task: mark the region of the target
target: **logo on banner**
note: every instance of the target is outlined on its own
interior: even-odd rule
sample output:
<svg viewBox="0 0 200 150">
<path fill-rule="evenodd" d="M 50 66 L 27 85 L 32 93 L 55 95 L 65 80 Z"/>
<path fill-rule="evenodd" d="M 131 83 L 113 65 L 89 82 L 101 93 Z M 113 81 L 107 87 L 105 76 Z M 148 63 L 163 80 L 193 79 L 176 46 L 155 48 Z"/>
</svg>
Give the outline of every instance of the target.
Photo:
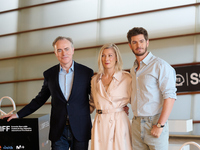
<svg viewBox="0 0 200 150">
<path fill-rule="evenodd" d="M 200 72 L 199 74 L 197 73 L 192 73 L 190 77 L 191 79 L 191 84 L 196 85 L 200 83 Z"/>
<path fill-rule="evenodd" d="M 4 144 L 3 149 L 4 150 L 8 149 L 6 150 L 12 150 L 14 148 L 11 146 L 5 146 Z"/>
<path fill-rule="evenodd" d="M 0 132 L 4 132 L 4 131 L 8 132 L 10 130 L 10 126 L 0 126 Z"/>
<path fill-rule="evenodd" d="M 43 128 L 49 127 L 49 121 L 47 121 L 43 123 L 40 125 L 40 130 L 45 129 Z"/>
<path fill-rule="evenodd" d="M 183 85 L 185 81 L 184 77 L 180 74 L 177 74 L 176 77 L 176 86 L 183 86 Z"/>
<path fill-rule="evenodd" d="M 176 82 L 177 92 L 187 92 L 196 91 L 200 91 L 200 65 L 196 65 L 192 66 L 187 66 L 175 67 L 176 73 Z"/>
<path fill-rule="evenodd" d="M 21 145 L 17 145 L 16 148 L 17 149 L 25 149 L 25 146 Z"/>
</svg>

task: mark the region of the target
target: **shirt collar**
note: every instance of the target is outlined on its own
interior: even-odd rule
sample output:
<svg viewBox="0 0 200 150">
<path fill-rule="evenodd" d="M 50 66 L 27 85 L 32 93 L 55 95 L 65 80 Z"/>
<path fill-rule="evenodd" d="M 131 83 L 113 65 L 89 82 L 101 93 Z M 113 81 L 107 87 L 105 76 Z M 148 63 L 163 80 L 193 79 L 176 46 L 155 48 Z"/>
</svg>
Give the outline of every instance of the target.
<svg viewBox="0 0 200 150">
<path fill-rule="evenodd" d="M 122 76 L 122 71 L 120 71 L 116 72 L 113 76 L 113 78 L 114 78 L 118 81 L 120 81 Z"/>
<path fill-rule="evenodd" d="M 118 81 L 120 81 L 122 76 L 122 71 L 117 71 L 119 72 L 115 72 L 113 76 L 113 78 L 117 80 Z M 97 78 L 98 81 L 100 81 L 102 77 L 103 74 L 99 74 Z"/>
<path fill-rule="evenodd" d="M 148 65 L 150 62 L 153 56 L 153 55 L 150 51 L 147 56 L 142 60 L 144 64 Z"/>
<path fill-rule="evenodd" d="M 72 61 L 72 65 L 69 70 L 69 72 L 75 71 L 74 70 L 74 61 Z M 61 73 L 63 71 L 65 71 L 60 64 L 60 69 Z"/>
<path fill-rule="evenodd" d="M 147 56 L 142 60 L 143 63 L 147 65 L 149 64 L 153 56 L 153 55 L 150 51 Z M 135 68 L 137 68 L 138 64 L 137 60 L 135 60 L 134 65 Z"/>
</svg>

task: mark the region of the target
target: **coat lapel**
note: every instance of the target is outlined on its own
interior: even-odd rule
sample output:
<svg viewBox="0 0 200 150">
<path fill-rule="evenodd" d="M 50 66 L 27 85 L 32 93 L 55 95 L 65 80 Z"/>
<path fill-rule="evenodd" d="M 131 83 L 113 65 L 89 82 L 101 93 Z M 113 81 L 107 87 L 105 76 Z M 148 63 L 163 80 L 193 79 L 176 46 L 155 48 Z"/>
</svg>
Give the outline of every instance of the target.
<svg viewBox="0 0 200 150">
<path fill-rule="evenodd" d="M 110 94 L 111 92 L 117 88 L 122 76 L 122 72 L 118 72 L 113 75 L 113 79 L 110 84 L 107 90 L 107 93 L 106 91 L 101 80 L 102 76 L 102 74 L 98 75 L 97 78 L 97 84 L 96 89 L 98 93 L 99 91 L 99 94 L 107 100 L 111 102 L 112 102 L 112 100 Z"/>
<path fill-rule="evenodd" d="M 56 90 L 57 88 L 59 92 L 63 99 L 63 101 L 67 102 L 66 101 L 66 100 L 63 94 L 59 84 L 59 75 L 60 67 L 60 63 L 58 66 L 57 64 L 56 71 L 52 72 L 55 73 L 55 79 L 56 83 L 55 81 L 56 86 Z"/>
<path fill-rule="evenodd" d="M 122 74 L 121 70 L 120 72 L 118 72 L 113 75 L 113 79 L 109 86 L 107 90 L 107 93 L 109 93 L 117 88 L 121 80 Z"/>
<path fill-rule="evenodd" d="M 97 77 L 97 82 L 96 86 L 97 84 L 96 89 L 97 91 L 101 96 L 109 101 L 111 101 L 111 99 L 108 94 L 105 90 L 105 89 L 101 80 L 102 74 L 99 74 Z"/>
<path fill-rule="evenodd" d="M 78 65 L 74 60 L 74 76 L 73 83 L 71 89 L 70 95 L 68 100 L 69 102 L 75 90 L 75 86 L 78 85 L 79 81 L 78 83 L 79 79 L 79 72 Z"/>
</svg>

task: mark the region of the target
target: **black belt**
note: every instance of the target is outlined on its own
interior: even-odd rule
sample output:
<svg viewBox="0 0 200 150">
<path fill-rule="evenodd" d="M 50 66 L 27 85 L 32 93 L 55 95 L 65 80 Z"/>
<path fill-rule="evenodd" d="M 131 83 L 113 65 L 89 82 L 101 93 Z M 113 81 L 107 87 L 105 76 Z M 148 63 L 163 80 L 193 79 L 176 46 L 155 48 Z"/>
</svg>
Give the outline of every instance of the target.
<svg viewBox="0 0 200 150">
<path fill-rule="evenodd" d="M 122 108 L 114 108 L 116 109 L 112 109 L 108 110 L 109 109 L 103 110 L 98 109 L 95 111 L 99 114 L 105 114 L 119 112 L 124 111 L 124 109 Z"/>
<path fill-rule="evenodd" d="M 66 125 L 69 125 L 69 119 L 66 120 Z"/>
</svg>

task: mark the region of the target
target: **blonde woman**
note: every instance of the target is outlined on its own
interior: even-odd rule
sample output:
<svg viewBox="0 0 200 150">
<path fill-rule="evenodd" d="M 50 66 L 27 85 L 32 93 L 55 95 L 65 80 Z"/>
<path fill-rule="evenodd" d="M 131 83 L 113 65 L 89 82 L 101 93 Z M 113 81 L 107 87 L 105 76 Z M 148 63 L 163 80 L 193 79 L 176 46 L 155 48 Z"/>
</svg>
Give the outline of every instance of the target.
<svg viewBox="0 0 200 150">
<path fill-rule="evenodd" d="M 96 108 L 96 113 L 92 129 L 91 150 L 132 150 L 131 145 L 131 141 L 130 122 L 128 117 L 123 108 L 125 106 L 130 103 L 131 89 L 131 76 L 128 72 L 122 71 L 122 61 L 119 49 L 115 44 L 105 44 L 101 49 L 99 53 L 98 60 L 98 64 L 99 70 L 97 74 L 92 77 L 91 86 L 90 113 L 92 113 Z"/>
</svg>

